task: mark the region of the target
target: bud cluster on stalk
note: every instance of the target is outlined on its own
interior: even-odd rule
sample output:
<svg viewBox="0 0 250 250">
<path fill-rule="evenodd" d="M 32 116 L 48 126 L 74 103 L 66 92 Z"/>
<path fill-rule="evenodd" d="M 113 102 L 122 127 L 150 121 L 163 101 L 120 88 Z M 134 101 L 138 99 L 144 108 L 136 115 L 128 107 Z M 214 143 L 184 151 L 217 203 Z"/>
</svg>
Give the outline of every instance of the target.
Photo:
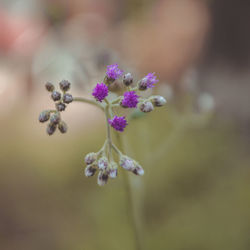
<svg viewBox="0 0 250 250">
<path fill-rule="evenodd" d="M 48 135 L 53 135 L 57 128 L 62 133 L 66 133 L 67 131 L 67 125 L 61 118 L 61 112 L 65 110 L 68 104 L 72 102 L 73 101 L 73 97 L 71 94 L 67 93 L 69 91 L 70 87 L 70 82 L 66 80 L 63 80 L 59 83 L 60 91 L 55 91 L 55 87 L 52 83 L 48 82 L 45 85 L 46 90 L 51 93 L 51 99 L 54 101 L 55 105 L 55 109 L 53 110 L 46 110 L 41 112 L 38 119 L 41 123 L 48 122 L 46 121 L 50 122 L 48 123 L 46 131 Z"/>
</svg>

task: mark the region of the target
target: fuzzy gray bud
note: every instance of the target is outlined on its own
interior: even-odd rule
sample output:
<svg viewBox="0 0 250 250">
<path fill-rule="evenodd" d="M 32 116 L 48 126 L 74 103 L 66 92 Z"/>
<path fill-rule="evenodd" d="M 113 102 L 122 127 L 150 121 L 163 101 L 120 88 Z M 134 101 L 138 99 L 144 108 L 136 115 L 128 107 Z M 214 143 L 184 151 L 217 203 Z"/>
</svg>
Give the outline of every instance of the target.
<svg viewBox="0 0 250 250">
<path fill-rule="evenodd" d="M 133 82 L 133 77 L 131 73 L 128 73 L 124 75 L 123 78 L 123 82 L 125 86 L 130 86 Z"/>
<path fill-rule="evenodd" d="M 51 83 L 49 82 L 48 81 L 45 85 L 46 90 L 50 92 L 52 92 L 54 89 L 54 85 Z"/>
<path fill-rule="evenodd" d="M 153 97 L 149 99 L 151 99 L 154 106 L 156 107 L 160 107 L 166 104 L 166 99 L 164 97 L 160 96 L 153 96 Z"/>
<path fill-rule="evenodd" d="M 91 165 L 88 165 L 85 169 L 85 175 L 86 177 L 90 177 L 94 175 L 97 169 Z"/>
<path fill-rule="evenodd" d="M 110 165 L 109 173 L 109 177 L 113 179 L 117 177 L 118 170 L 116 169 L 118 169 L 118 165 L 114 162 L 111 162 Z"/>
<path fill-rule="evenodd" d="M 60 112 L 65 110 L 66 106 L 65 104 L 60 102 L 61 103 L 57 103 L 56 105 L 56 109 Z"/>
<path fill-rule="evenodd" d="M 93 152 L 90 153 L 89 153 L 85 156 L 85 160 L 84 160 L 87 165 L 91 164 L 97 160 L 97 154 Z"/>
<path fill-rule="evenodd" d="M 47 131 L 46 129 L 48 135 L 52 135 L 56 130 L 56 125 L 51 123 L 49 123 L 47 127 Z"/>
<path fill-rule="evenodd" d="M 57 91 L 53 91 L 51 95 L 51 98 L 55 101 L 57 101 L 61 99 L 61 94 Z"/>
<path fill-rule="evenodd" d="M 66 80 L 62 80 L 59 84 L 61 90 L 64 91 L 68 91 L 70 88 L 70 82 Z"/>
<path fill-rule="evenodd" d="M 108 166 L 108 161 L 107 157 L 104 156 L 102 157 L 98 160 L 98 168 L 101 170 L 106 170 Z"/>
<path fill-rule="evenodd" d="M 66 133 L 67 131 L 67 125 L 64 121 L 60 121 L 58 125 L 58 128 L 61 133 Z"/>
<path fill-rule="evenodd" d="M 100 171 L 98 175 L 98 177 L 97 181 L 98 185 L 102 186 L 106 184 L 108 180 L 108 174 L 105 172 Z"/>
<path fill-rule="evenodd" d="M 148 86 L 147 85 L 147 78 L 144 78 L 140 80 L 138 85 L 138 89 L 142 91 L 147 90 Z"/>
<path fill-rule="evenodd" d="M 141 111 L 146 113 L 149 112 L 153 111 L 154 108 L 152 103 L 150 101 L 146 101 L 142 103 L 141 103 L 139 108 L 140 108 Z"/>
<path fill-rule="evenodd" d="M 121 156 L 120 159 L 120 163 L 119 161 L 120 166 L 124 168 L 126 170 L 131 171 L 135 168 L 135 164 L 133 159 L 132 159 L 127 156 Z"/>
<path fill-rule="evenodd" d="M 60 114 L 61 113 L 57 112 L 53 114 L 52 114 L 50 118 L 50 122 L 51 124 L 55 124 L 55 125 L 59 123 L 60 121 Z"/>
<path fill-rule="evenodd" d="M 134 170 L 132 172 L 137 175 L 141 175 L 140 176 L 144 175 L 144 171 L 142 167 L 137 163 Z"/>
<path fill-rule="evenodd" d="M 67 103 L 71 103 L 73 100 L 73 96 L 72 95 L 67 93 L 68 94 L 64 94 L 63 97 L 63 102 L 69 104 Z"/>
<path fill-rule="evenodd" d="M 50 116 L 50 111 L 46 110 L 44 112 L 43 110 L 40 114 L 38 120 L 39 118 L 39 122 L 45 122 L 49 120 Z"/>
</svg>

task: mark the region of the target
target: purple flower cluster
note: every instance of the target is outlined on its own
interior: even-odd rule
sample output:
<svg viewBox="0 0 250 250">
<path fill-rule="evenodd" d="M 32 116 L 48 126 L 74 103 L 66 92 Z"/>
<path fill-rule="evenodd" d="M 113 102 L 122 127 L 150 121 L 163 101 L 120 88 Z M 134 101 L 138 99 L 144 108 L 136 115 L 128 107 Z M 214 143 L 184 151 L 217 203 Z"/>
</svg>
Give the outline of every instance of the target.
<svg viewBox="0 0 250 250">
<path fill-rule="evenodd" d="M 113 119 L 109 119 L 109 124 L 116 130 L 122 132 L 124 131 L 124 129 L 128 124 L 124 116 L 122 117 L 114 116 Z"/>
<path fill-rule="evenodd" d="M 110 79 L 115 80 L 122 76 L 123 72 L 123 71 L 118 68 L 118 64 L 114 64 L 112 65 L 108 65 L 107 68 L 106 74 L 109 80 Z"/>
<path fill-rule="evenodd" d="M 155 83 L 157 83 L 159 80 L 156 79 L 155 73 L 149 73 L 141 80 L 146 84 L 147 88 L 153 88 Z"/>
<path fill-rule="evenodd" d="M 108 95 L 108 87 L 103 83 L 97 83 L 97 84 L 93 90 L 92 94 L 96 99 L 97 101 L 102 102 L 104 98 L 106 98 Z"/>
<path fill-rule="evenodd" d="M 123 107 L 134 108 L 136 108 L 139 101 L 139 99 L 138 101 L 139 96 L 135 94 L 137 93 L 134 91 L 127 91 L 129 92 L 125 92 L 124 95 L 123 99 L 121 104 L 122 104 Z"/>
</svg>

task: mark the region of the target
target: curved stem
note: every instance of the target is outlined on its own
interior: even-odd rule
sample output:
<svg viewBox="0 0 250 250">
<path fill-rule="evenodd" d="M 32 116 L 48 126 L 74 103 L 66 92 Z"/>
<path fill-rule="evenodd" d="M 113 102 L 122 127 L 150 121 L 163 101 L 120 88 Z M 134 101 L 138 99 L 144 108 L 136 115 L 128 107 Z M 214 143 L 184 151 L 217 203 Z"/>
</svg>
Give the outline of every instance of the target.
<svg viewBox="0 0 250 250">
<path fill-rule="evenodd" d="M 126 171 L 122 171 L 123 177 L 124 186 L 126 194 L 127 206 L 127 212 L 131 226 L 134 237 L 135 245 L 135 249 L 137 250 L 141 250 L 143 249 L 142 246 L 140 234 L 136 217 L 134 203 L 131 185 L 131 183 L 129 179 L 128 172 Z M 117 133 L 116 134 L 118 147 L 120 148 L 123 153 L 124 151 L 121 135 Z M 116 148 L 114 145 L 112 146 L 115 148 Z"/>
<path fill-rule="evenodd" d="M 88 99 L 83 97 L 75 97 L 74 96 L 73 101 L 77 102 L 81 102 L 91 104 L 96 106 L 103 110 L 104 110 L 104 107 L 100 104 L 93 100 Z"/>
</svg>

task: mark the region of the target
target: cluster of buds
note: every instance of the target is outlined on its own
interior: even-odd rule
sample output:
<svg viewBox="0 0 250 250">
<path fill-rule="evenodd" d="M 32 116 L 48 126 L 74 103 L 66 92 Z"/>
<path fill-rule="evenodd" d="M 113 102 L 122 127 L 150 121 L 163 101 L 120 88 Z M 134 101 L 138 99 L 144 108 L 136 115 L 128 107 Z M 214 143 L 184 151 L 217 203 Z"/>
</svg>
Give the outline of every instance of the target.
<svg viewBox="0 0 250 250">
<path fill-rule="evenodd" d="M 61 133 L 66 133 L 67 131 L 67 125 L 61 118 L 61 112 L 65 110 L 67 106 L 67 104 L 71 103 L 73 101 L 73 97 L 71 94 L 67 93 L 69 91 L 70 87 L 70 82 L 66 80 L 62 80 L 59 84 L 60 89 L 61 91 L 60 92 L 55 90 L 55 86 L 52 83 L 48 82 L 45 85 L 46 90 L 51 93 L 51 97 L 52 99 L 55 103 L 55 109 L 53 110 L 46 110 L 41 112 L 39 116 L 39 121 L 43 123 L 49 121 L 46 131 L 48 135 L 52 135 L 56 131 L 57 127 Z"/>
<path fill-rule="evenodd" d="M 50 83 L 46 83 L 46 89 L 51 92 L 51 96 L 56 106 L 56 110 L 50 110 L 44 111 L 40 114 L 39 119 L 40 122 L 44 122 L 50 120 L 47 130 L 48 135 L 53 134 L 57 126 L 62 133 L 66 132 L 67 128 L 65 123 L 61 121 L 60 112 L 64 111 L 67 104 L 73 101 L 78 101 L 96 105 L 102 109 L 105 113 L 107 124 L 107 138 L 103 146 L 99 152 L 86 154 L 85 163 L 87 165 L 85 169 L 85 175 L 88 177 L 93 176 L 98 171 L 98 184 L 102 186 L 102 185 L 106 184 L 109 178 L 117 178 L 118 166 L 137 175 L 143 175 L 144 171 L 137 161 L 123 154 L 112 141 L 110 127 L 119 132 L 123 132 L 128 124 L 125 116 L 120 116 L 116 114 L 114 108 L 119 107 L 127 109 L 138 109 L 145 113 L 153 111 L 155 107 L 160 107 L 166 104 L 166 101 L 164 97 L 156 95 L 145 98 L 141 96 L 138 92 L 153 88 L 158 81 L 154 73 L 150 73 L 135 83 L 131 73 L 124 73 L 124 71 L 119 68 L 117 64 L 107 65 L 107 70 L 103 82 L 97 83 L 92 92 L 92 95 L 96 100 L 91 100 L 84 98 L 73 98 L 71 94 L 66 93 L 70 87 L 70 83 L 64 80 L 59 83 L 62 93 L 55 91 L 54 86 Z M 122 82 L 124 86 L 124 92 L 121 96 L 109 97 L 110 85 L 122 77 Z M 117 154 L 119 159 L 118 163 L 114 162 L 113 153 Z"/>
</svg>

